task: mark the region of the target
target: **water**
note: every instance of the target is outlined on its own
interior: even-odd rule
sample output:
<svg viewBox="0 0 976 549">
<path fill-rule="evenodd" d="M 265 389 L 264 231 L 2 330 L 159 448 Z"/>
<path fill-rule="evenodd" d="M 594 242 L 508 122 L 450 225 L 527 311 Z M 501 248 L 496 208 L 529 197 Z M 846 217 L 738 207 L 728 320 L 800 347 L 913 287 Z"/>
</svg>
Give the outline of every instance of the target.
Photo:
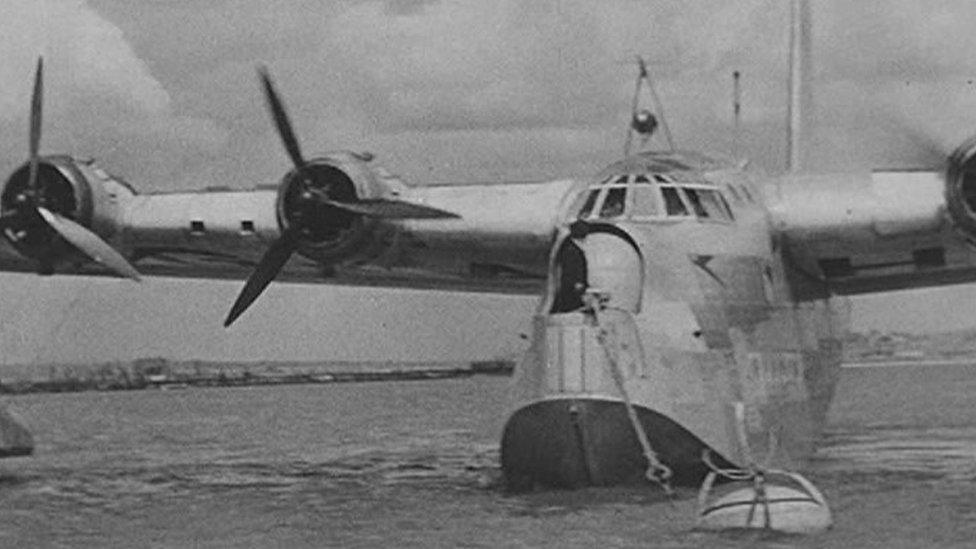
<svg viewBox="0 0 976 549">
<path fill-rule="evenodd" d="M 671 505 L 654 489 L 601 489 L 508 496 L 498 488 L 498 435 L 502 426 L 507 378 L 484 377 L 434 381 L 15 396 L 7 401 L 33 428 L 38 444 L 36 456 L 0 462 L 0 547 L 21 547 L 797 547 L 970 547 L 976 530 L 976 365 L 846 369 L 831 415 L 831 426 L 822 449 L 806 473 L 830 499 L 837 525 L 830 532 L 807 538 L 751 533 L 712 534 L 694 531 L 694 492 L 686 491 Z"/>
</svg>

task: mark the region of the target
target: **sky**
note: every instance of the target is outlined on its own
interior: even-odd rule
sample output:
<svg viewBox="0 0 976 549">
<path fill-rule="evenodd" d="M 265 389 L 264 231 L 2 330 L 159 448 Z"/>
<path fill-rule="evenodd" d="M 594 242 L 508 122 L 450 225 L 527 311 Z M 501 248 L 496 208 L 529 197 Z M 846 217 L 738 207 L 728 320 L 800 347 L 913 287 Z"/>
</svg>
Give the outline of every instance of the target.
<svg viewBox="0 0 976 549">
<path fill-rule="evenodd" d="M 0 323 L 0 364 L 86 363 L 152 357 L 182 360 L 204 359 L 222 361 L 428 361 L 461 362 L 483 359 L 513 358 L 522 349 L 536 299 L 524 296 L 436 292 L 385 288 L 360 288 L 299 284 L 272 284 L 258 302 L 229 329 L 222 328 L 222 320 L 241 287 L 241 281 L 219 280 L 215 281 L 150 277 L 138 283 L 101 277 L 42 277 L 0 272 Z"/>
<path fill-rule="evenodd" d="M 0 147 L 0 169 L 6 171 L 26 156 L 26 121 L 33 63 L 40 52 L 47 57 L 44 151 L 69 151 L 92 156 L 145 191 L 221 185 L 245 187 L 279 180 L 288 165 L 265 111 L 255 72 L 257 64 L 267 65 L 279 85 L 305 150 L 364 149 L 377 153 L 381 164 L 415 182 L 521 180 L 590 175 L 621 154 L 635 72 L 633 54 L 646 56 L 679 146 L 727 153 L 731 146 L 731 71 L 743 72 L 743 151 L 758 166 L 774 172 L 782 167 L 788 3 L 780 0 L 540 0 L 242 1 L 6 0 L 0 38 L 5 54 L 0 62 L 0 129 L 7 138 Z M 919 152 L 918 140 L 934 140 L 948 148 L 976 130 L 973 45 L 968 22 L 976 16 L 976 6 L 966 0 L 864 0 L 857 2 L 814 0 L 814 143 L 808 159 L 819 171 L 932 160 Z"/>
<path fill-rule="evenodd" d="M 98 158 L 101 165 L 146 192 L 214 186 L 246 187 L 278 181 L 289 165 L 265 109 L 254 68 L 265 64 L 274 76 L 306 153 L 344 148 L 376 152 L 379 163 L 414 183 L 532 180 L 590 175 L 621 155 L 635 73 L 633 55 L 645 56 L 679 147 L 726 153 L 732 144 L 731 72 L 743 72 L 742 152 L 759 169 L 775 173 L 783 167 L 788 3 L 781 0 L 385 0 L 206 0 L 127 1 L 123 0 L 5 0 L 0 26 L 0 135 L 0 173 L 7 173 L 26 158 L 29 96 L 35 58 L 43 53 L 46 67 L 43 152 L 66 152 Z M 813 0 L 813 108 L 808 113 L 812 135 L 806 163 L 818 171 L 938 164 L 932 150 L 947 152 L 976 129 L 976 37 L 970 31 L 976 8 L 971 0 Z M 965 304 L 976 301 L 976 292 L 969 287 L 873 297 L 856 302 L 855 319 L 862 326 L 938 329 L 944 325 L 976 325 Z M 64 296 L 88 286 L 64 281 Z M 99 297 L 74 300 L 98 310 Z M 521 300 L 511 314 L 520 315 L 532 307 Z M 193 291 L 220 293 L 218 282 Z"/>
</svg>

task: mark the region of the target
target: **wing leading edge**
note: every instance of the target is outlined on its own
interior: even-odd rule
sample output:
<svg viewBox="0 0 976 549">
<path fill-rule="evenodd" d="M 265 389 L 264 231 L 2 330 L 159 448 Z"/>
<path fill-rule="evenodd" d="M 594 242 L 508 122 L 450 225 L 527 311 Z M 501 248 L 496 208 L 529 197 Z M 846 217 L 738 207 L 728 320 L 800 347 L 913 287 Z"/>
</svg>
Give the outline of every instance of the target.
<svg viewBox="0 0 976 549">
<path fill-rule="evenodd" d="M 948 157 L 946 171 L 881 171 L 859 174 L 793 176 L 782 182 L 770 207 L 775 232 L 785 247 L 794 268 L 806 278 L 806 283 L 799 285 L 801 299 L 804 288 L 818 294 L 826 291 L 842 294 L 857 294 L 971 282 L 976 281 L 976 170 L 973 165 L 976 142 L 969 140 Z"/>
<path fill-rule="evenodd" d="M 393 286 L 457 285 L 477 289 L 505 291 L 514 282 L 516 287 L 538 289 L 538 284 L 525 285 L 525 280 L 541 280 L 546 274 L 548 254 L 555 230 L 577 183 L 565 180 L 537 183 L 435 186 L 400 189 L 400 201 L 455 213 L 456 218 L 380 219 L 352 218 L 338 230 L 307 233 L 295 245 L 298 253 L 285 269 L 285 279 Z M 176 276 L 237 277 L 259 261 L 264 251 L 286 233 L 278 221 L 281 197 L 273 190 L 255 190 L 157 194 L 134 196 L 125 214 L 121 243 L 140 268 Z"/>
<path fill-rule="evenodd" d="M 195 192 L 140 194 L 121 179 L 107 173 L 89 159 L 39 154 L 40 131 L 41 65 L 39 61 L 31 110 L 30 159 L 9 177 L 0 196 L 0 228 L 6 241 L 0 247 L 0 270 L 95 274 L 108 271 L 137 279 L 138 273 L 127 261 L 135 262 L 142 273 L 178 276 L 239 277 L 254 269 L 245 294 L 256 295 L 285 264 L 284 279 L 420 287 L 430 286 L 497 291 L 526 291 L 528 279 L 534 292 L 545 273 L 548 251 L 559 216 L 575 184 L 569 181 L 517 184 L 410 187 L 373 163 L 369 153 L 337 152 L 309 159 L 303 155 L 281 101 L 266 70 L 259 72 L 274 124 L 294 166 L 276 187 L 239 191 L 212 189 Z"/>
</svg>

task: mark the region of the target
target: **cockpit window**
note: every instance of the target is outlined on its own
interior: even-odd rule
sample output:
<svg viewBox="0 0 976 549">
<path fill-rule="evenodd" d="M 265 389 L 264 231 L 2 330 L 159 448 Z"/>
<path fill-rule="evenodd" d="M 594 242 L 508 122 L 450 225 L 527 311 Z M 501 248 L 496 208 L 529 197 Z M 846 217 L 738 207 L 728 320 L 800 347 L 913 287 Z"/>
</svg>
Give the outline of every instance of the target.
<svg viewBox="0 0 976 549">
<path fill-rule="evenodd" d="M 699 191 L 696 189 L 688 188 L 684 190 L 696 215 L 701 218 L 709 218 L 709 212 L 705 209 L 699 196 Z"/>
<path fill-rule="evenodd" d="M 668 215 L 671 216 L 688 216 L 689 214 L 688 210 L 678 193 L 678 190 L 674 187 L 661 187 L 662 194 Z"/>
<path fill-rule="evenodd" d="M 649 185 L 647 186 L 641 186 L 632 188 L 630 192 L 632 197 L 632 202 L 630 214 L 635 217 L 650 217 L 660 215 L 658 207 L 657 189 Z"/>
<path fill-rule="evenodd" d="M 660 174 L 656 173 L 613 175 L 595 183 L 580 195 L 576 203 L 580 205 L 576 215 L 580 219 L 615 219 L 623 217 L 638 219 L 694 218 L 711 221 L 728 222 L 734 219 L 733 213 L 721 189 L 691 172 L 678 174 Z"/>
<path fill-rule="evenodd" d="M 702 205 L 712 219 L 732 220 L 733 216 L 727 203 L 720 193 L 716 190 L 703 189 L 698 192 L 701 200 Z"/>
<path fill-rule="evenodd" d="M 696 214 L 700 218 L 705 218 L 715 220 L 730 221 L 734 219 L 733 215 L 730 208 L 721 193 L 716 189 L 690 187 L 683 189 Z"/>
<path fill-rule="evenodd" d="M 728 215 L 728 218 L 731 220 L 735 218 L 730 205 L 722 193 L 716 193 L 721 202 L 724 208 Z"/>
<path fill-rule="evenodd" d="M 625 209 L 626 193 L 626 187 L 617 187 L 609 189 L 601 207 L 600 214 L 601 218 L 617 217 L 623 215 Z"/>
<path fill-rule="evenodd" d="M 588 217 L 592 211 L 596 202 L 598 196 L 600 192 L 598 188 L 590 192 L 586 200 L 581 208 L 578 213 L 578 218 L 582 219 Z"/>
</svg>

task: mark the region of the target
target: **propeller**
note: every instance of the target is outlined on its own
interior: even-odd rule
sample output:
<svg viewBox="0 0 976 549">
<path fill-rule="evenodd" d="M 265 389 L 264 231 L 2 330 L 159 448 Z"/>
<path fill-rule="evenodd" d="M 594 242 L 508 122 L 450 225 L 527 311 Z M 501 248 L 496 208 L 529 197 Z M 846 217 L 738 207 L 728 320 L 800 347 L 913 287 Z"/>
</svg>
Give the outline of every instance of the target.
<svg viewBox="0 0 976 549">
<path fill-rule="evenodd" d="M 0 217 L 0 231 L 15 230 L 29 224 L 43 222 L 64 239 L 93 260 L 104 265 L 117 274 L 124 277 L 139 280 L 139 273 L 126 259 L 96 234 L 72 220 L 46 208 L 45 190 L 40 177 L 40 159 L 39 152 L 41 136 L 43 93 L 43 57 L 38 57 L 31 103 L 29 145 L 29 173 L 27 185 L 24 191 L 14 199 L 18 203 L 13 210 Z M 42 259 L 41 273 L 50 271 L 50 259 Z"/>
<path fill-rule="evenodd" d="M 31 102 L 29 140 L 29 155 L 30 169 L 27 189 L 36 197 L 37 193 L 39 160 L 39 149 L 41 134 L 42 108 L 43 94 L 43 57 L 39 57 L 35 73 L 35 79 Z"/>
<path fill-rule="evenodd" d="M 97 235 L 75 222 L 38 205 L 37 210 L 46 223 L 67 241 L 86 254 L 93 260 L 104 265 L 119 275 L 136 280 L 140 280 L 140 274 L 128 261 Z"/>
<path fill-rule="evenodd" d="M 330 195 L 328 187 L 315 185 L 290 121 L 266 67 L 259 67 L 258 71 L 267 105 L 280 138 L 298 176 L 299 188 L 297 210 L 301 212 L 301 216 L 296 216 L 278 239 L 274 241 L 253 270 L 224 321 L 224 326 L 228 327 L 254 302 L 277 275 L 291 256 L 299 247 L 300 237 L 314 216 L 332 216 L 350 213 L 370 217 L 386 219 L 414 219 L 457 218 L 455 214 L 434 208 L 402 201 L 382 198 L 370 199 L 337 200 Z"/>
<path fill-rule="evenodd" d="M 297 248 L 298 244 L 298 237 L 297 230 L 289 227 L 278 239 L 274 241 L 265 253 L 246 282 L 244 287 L 229 312 L 223 326 L 227 327 L 235 321 L 257 298 L 274 278 Z"/>
</svg>

